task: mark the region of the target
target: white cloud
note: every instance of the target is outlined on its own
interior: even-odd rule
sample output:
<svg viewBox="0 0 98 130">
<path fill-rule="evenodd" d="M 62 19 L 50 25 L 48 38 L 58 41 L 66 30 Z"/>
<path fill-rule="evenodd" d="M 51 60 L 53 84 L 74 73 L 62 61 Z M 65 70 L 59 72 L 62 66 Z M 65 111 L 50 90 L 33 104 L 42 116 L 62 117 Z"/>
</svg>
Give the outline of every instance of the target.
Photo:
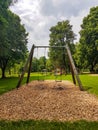
<svg viewBox="0 0 98 130">
<path fill-rule="evenodd" d="M 81 29 L 81 25 L 84 17 L 89 13 L 89 9 L 87 9 L 82 11 L 81 11 L 79 15 L 75 17 L 73 16 L 71 16 L 70 20 L 70 24 L 73 25 L 73 30 L 76 35 L 77 35 L 77 39 L 75 40 L 76 42 L 79 41 L 80 36 L 79 33 Z"/>
<path fill-rule="evenodd" d="M 32 45 L 32 44 L 41 45 L 48 45 L 49 37 L 49 30 L 51 26 L 53 26 L 59 21 L 68 19 L 73 26 L 73 30 L 77 35 L 78 40 L 79 39 L 79 35 L 78 33 L 80 30 L 80 25 L 82 22 L 83 17 L 87 15 L 91 7 L 96 6 L 98 5 L 98 0 L 73 0 L 75 1 L 69 0 L 19 0 L 15 5 L 11 7 L 11 10 L 20 16 L 21 19 L 23 24 L 25 25 L 27 32 L 29 32 L 29 39 L 28 48 L 30 49 Z"/>
</svg>

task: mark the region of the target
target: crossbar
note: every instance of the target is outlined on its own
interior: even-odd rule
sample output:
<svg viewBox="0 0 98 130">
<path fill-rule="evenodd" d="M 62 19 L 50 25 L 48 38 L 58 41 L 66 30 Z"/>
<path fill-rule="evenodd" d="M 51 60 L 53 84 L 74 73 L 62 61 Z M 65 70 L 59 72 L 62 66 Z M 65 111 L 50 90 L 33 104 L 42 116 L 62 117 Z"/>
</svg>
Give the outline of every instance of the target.
<svg viewBox="0 0 98 130">
<path fill-rule="evenodd" d="M 34 48 L 65 48 L 65 46 L 34 46 Z"/>
</svg>

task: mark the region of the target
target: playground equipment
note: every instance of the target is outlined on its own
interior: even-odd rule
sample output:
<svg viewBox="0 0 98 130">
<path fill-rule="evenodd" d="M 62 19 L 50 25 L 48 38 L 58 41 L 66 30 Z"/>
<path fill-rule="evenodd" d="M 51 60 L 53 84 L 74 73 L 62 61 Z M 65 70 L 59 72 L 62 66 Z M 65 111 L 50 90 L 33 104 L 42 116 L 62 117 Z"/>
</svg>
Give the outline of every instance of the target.
<svg viewBox="0 0 98 130">
<path fill-rule="evenodd" d="M 80 79 L 76 68 L 71 54 L 68 44 L 67 44 L 64 46 L 35 46 L 33 43 L 33 45 L 30 52 L 29 56 L 25 65 L 23 71 L 21 75 L 18 83 L 16 87 L 17 88 L 19 88 L 22 81 L 25 73 L 27 70 L 27 66 L 29 66 L 27 79 L 26 83 L 28 84 L 29 83 L 30 73 L 32 62 L 33 55 L 34 53 L 34 49 L 37 48 L 65 48 L 66 49 L 69 60 L 69 62 L 71 70 L 73 81 L 73 82 L 76 86 L 76 79 L 77 81 L 77 82 L 81 91 L 83 91 L 83 89 L 82 84 Z"/>
<path fill-rule="evenodd" d="M 41 54 L 39 54 L 39 48 L 35 48 L 34 51 L 34 56 L 32 57 L 36 57 L 37 55 L 37 59 L 39 59 L 42 60 L 38 62 L 37 60 L 36 62 L 36 66 L 37 70 L 36 68 L 37 76 L 37 80 L 40 81 L 44 81 L 46 77 L 48 74 L 48 72 L 46 64 L 46 56 L 47 58 L 46 51 L 47 53 L 46 48 L 42 48 L 42 50 L 40 50 Z M 40 67 L 40 63 L 41 61 L 42 65 Z M 43 56 L 40 55 L 44 54 L 43 55 Z M 32 67 L 33 69 L 33 64 Z M 40 58 L 41 58 L 42 59 L 40 59 Z"/>
<path fill-rule="evenodd" d="M 57 67 L 54 71 L 55 81 L 58 82 L 62 82 L 62 74 L 60 69 L 58 68 Z M 60 79 L 57 78 L 60 77 Z"/>
</svg>

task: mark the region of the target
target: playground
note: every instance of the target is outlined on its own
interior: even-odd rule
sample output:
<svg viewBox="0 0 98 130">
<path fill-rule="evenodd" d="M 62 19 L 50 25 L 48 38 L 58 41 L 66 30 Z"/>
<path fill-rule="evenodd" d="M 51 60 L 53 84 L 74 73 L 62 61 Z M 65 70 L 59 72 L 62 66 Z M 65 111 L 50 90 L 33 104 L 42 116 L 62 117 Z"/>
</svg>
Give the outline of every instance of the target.
<svg viewBox="0 0 98 130">
<path fill-rule="evenodd" d="M 33 81 L 26 85 L 21 86 L 18 90 L 16 89 L 15 89 L 0 96 L 0 106 L 0 119 L 5 120 L 28 120 L 32 119 L 37 120 L 45 120 L 66 121 L 84 120 L 93 121 L 97 121 L 98 119 L 98 98 L 95 96 L 91 94 L 90 94 L 86 91 L 80 91 L 78 87 L 73 84 L 72 82 L 68 81 L 56 82 L 53 80 L 48 80 L 44 81 Z"/>
<path fill-rule="evenodd" d="M 63 1 L 57 1 L 53 0 L 49 1 L 45 1 L 17 0 L 7 0 L 5 1 L 1 0 L 0 3 L 0 68 L 0 130 L 98 130 L 98 15 L 98 3 L 94 2 L 87 3 L 79 2 L 75 1 L 74 4 L 69 2 Z M 81 8 L 76 8 L 81 6 Z"/>
<path fill-rule="evenodd" d="M 36 48 L 47 48 L 47 46 L 35 46 L 33 45 L 31 49 L 30 53 L 26 62 L 24 65 L 24 68 L 19 78 L 19 80 L 16 86 L 16 89 L 10 91 L 0 96 L 0 104 L 2 104 L 0 107 L 0 119 L 3 120 L 10 120 L 14 121 L 23 120 L 45 120 L 54 121 L 52 120 L 59 121 L 72 121 L 81 120 L 94 121 L 98 121 L 98 97 L 89 93 L 85 91 L 79 76 L 73 60 L 71 54 L 70 50 L 67 46 L 60 46 L 61 49 L 66 47 L 66 48 L 69 59 L 69 61 L 71 68 L 71 72 L 73 83 L 69 81 L 64 79 L 67 75 L 63 75 L 63 79 L 61 79 L 60 78 L 61 74 L 62 73 L 57 71 L 57 74 L 55 73 L 56 78 L 53 80 L 54 79 L 48 80 L 44 80 L 47 76 L 46 68 L 44 68 L 45 71 L 41 72 L 40 73 L 42 73 L 39 78 L 39 73 L 37 74 L 38 79 L 34 81 L 34 77 L 32 77 L 33 81 L 31 80 L 30 79 L 31 70 L 32 64 L 31 66 L 34 50 Z M 26 84 L 22 85 L 22 81 L 26 72 L 27 72 L 26 80 Z M 59 80 L 58 81 L 57 76 L 58 75 L 59 76 Z M 40 78 L 44 76 L 43 80 Z M 59 48 L 59 47 L 55 46 L 55 48 Z M 51 47 L 54 48 L 54 46 Z M 28 67 L 28 72 L 27 70 Z"/>
</svg>

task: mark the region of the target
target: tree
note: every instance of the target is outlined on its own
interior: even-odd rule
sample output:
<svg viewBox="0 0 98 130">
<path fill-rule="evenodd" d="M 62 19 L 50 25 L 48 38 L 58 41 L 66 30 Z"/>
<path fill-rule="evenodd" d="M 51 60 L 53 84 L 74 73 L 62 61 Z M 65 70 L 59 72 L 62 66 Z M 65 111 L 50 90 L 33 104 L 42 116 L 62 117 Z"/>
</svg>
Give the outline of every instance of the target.
<svg viewBox="0 0 98 130">
<path fill-rule="evenodd" d="M 46 69 L 46 58 L 47 57 L 44 56 L 40 57 L 39 62 L 39 66 L 38 64 L 39 68 L 38 66 L 39 70 L 39 71 L 43 71 L 43 69 Z"/>
<path fill-rule="evenodd" d="M 14 63 L 20 62 L 20 61 L 25 59 L 27 52 L 27 38 L 28 34 L 27 34 L 25 29 L 23 25 L 21 25 L 21 21 L 19 17 L 11 12 L 11 11 L 5 8 L 1 8 L 0 17 L 0 37 L 1 35 L 0 40 L 0 67 L 2 71 L 2 78 L 6 77 L 5 76 L 5 71 L 8 64 L 12 65 L 13 64 L 14 66 Z"/>
<path fill-rule="evenodd" d="M 77 43 L 75 44 L 75 52 L 73 56 L 74 58 L 75 63 L 79 71 L 81 71 L 82 69 L 87 69 L 87 60 L 86 60 L 83 58 L 83 55 L 85 55 L 86 53 L 85 51 L 82 51 L 81 44 L 80 43 Z M 83 54 L 83 52 L 85 53 Z M 83 55 L 82 55 L 83 54 Z"/>
<path fill-rule="evenodd" d="M 32 72 L 38 72 L 39 68 L 38 70 L 39 65 L 39 61 L 35 56 L 32 61 Z"/>
<path fill-rule="evenodd" d="M 68 20 L 60 22 L 58 22 L 57 25 L 54 26 L 50 28 L 50 44 L 48 45 L 53 46 L 65 46 L 65 43 L 69 44 L 70 47 L 72 47 L 71 44 L 72 44 L 74 39 L 75 39 L 75 35 L 72 30 L 72 26 L 70 24 Z M 65 68 L 66 61 L 68 60 L 66 57 L 67 53 L 66 55 L 66 51 L 65 48 L 50 48 L 49 56 L 52 63 L 55 67 L 64 68 Z M 66 38 L 66 42 L 65 40 Z"/>
<path fill-rule="evenodd" d="M 88 17 L 84 17 L 83 22 L 81 26 L 82 30 L 81 28 L 80 35 L 80 43 L 81 57 L 86 61 L 86 65 L 92 73 L 93 72 L 96 70 L 94 69 L 95 67 L 98 63 L 98 6 L 96 7 L 94 7 L 90 9 L 90 13 L 86 16 Z"/>
<path fill-rule="evenodd" d="M 47 71 L 51 72 L 53 69 L 53 65 L 50 60 L 51 59 L 47 59 L 46 61 L 46 65 Z"/>
<path fill-rule="evenodd" d="M 19 0 L 0 0 L 0 7 L 4 9 L 4 8 L 6 9 L 13 3 L 15 3 Z"/>
</svg>

